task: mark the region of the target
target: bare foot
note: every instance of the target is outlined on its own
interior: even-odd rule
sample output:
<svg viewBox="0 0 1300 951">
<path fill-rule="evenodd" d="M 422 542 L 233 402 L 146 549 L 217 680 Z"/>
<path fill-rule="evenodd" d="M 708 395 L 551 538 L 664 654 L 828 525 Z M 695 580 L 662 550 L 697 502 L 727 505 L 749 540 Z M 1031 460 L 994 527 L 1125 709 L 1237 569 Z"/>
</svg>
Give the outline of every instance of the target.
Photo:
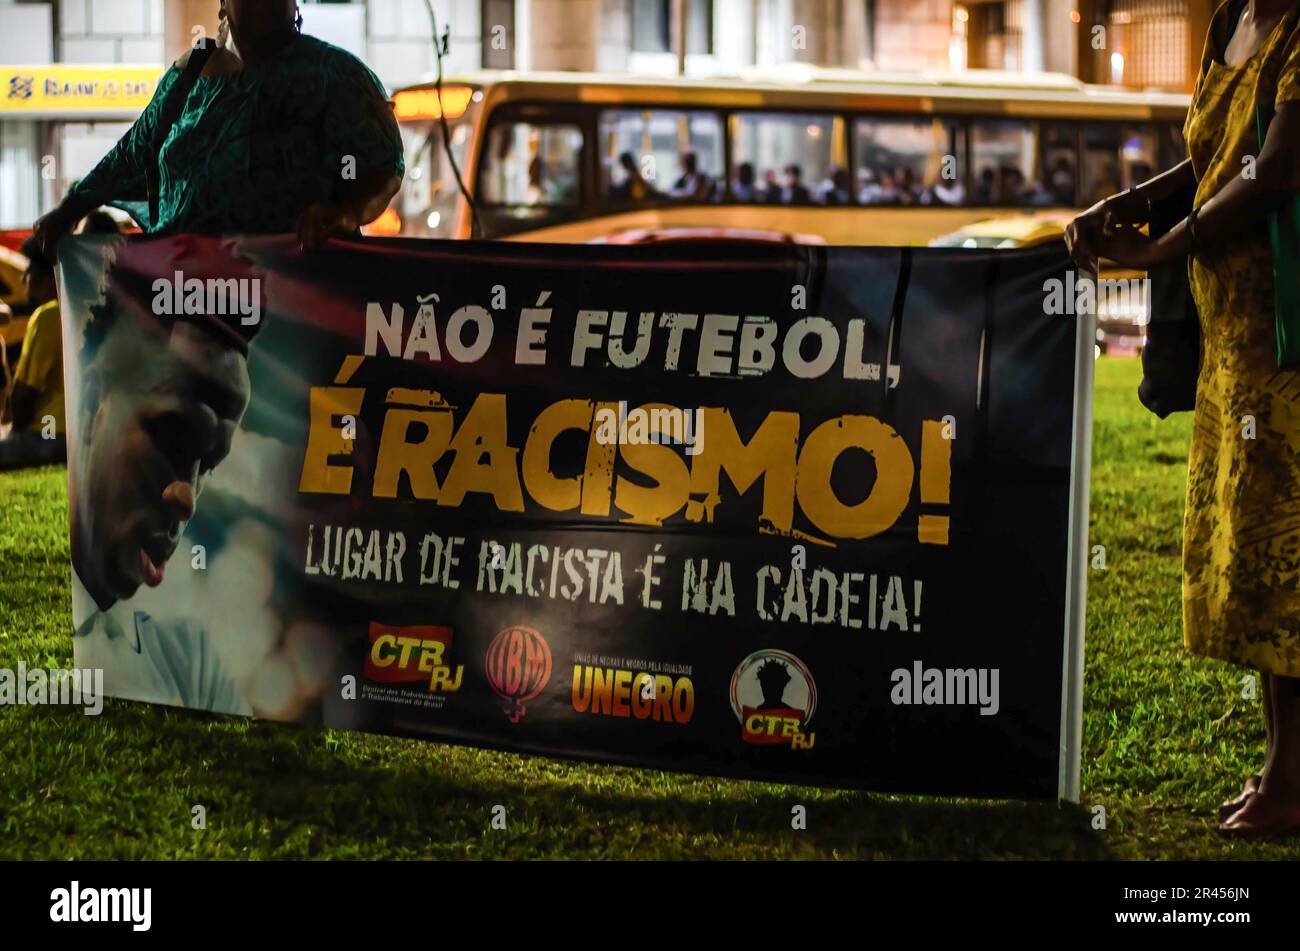
<svg viewBox="0 0 1300 951">
<path fill-rule="evenodd" d="M 1257 790 L 1231 818 L 1218 827 L 1221 832 L 1230 836 L 1253 839 L 1278 838 L 1300 832 L 1300 797 L 1261 792 Z"/>
<path fill-rule="evenodd" d="M 1237 796 L 1222 803 L 1219 809 L 1219 817 L 1221 822 L 1225 822 L 1244 806 L 1248 799 L 1258 790 L 1261 780 L 1260 774 L 1255 774 L 1247 779 L 1242 790 Z"/>
</svg>

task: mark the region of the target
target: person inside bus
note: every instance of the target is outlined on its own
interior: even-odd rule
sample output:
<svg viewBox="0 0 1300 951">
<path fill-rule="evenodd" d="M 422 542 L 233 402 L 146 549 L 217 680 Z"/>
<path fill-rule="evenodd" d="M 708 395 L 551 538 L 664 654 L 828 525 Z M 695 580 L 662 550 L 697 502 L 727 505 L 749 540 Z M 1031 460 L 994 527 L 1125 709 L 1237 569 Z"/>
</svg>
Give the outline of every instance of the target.
<svg viewBox="0 0 1300 951">
<path fill-rule="evenodd" d="M 1199 319 L 1200 344 L 1183 529 L 1182 621 L 1184 645 L 1193 653 L 1261 672 L 1266 745 L 1262 769 L 1247 778 L 1241 792 L 1219 806 L 1220 832 L 1241 838 L 1276 838 L 1300 832 L 1300 597 L 1296 585 L 1300 562 L 1300 368 L 1279 366 L 1276 335 L 1277 285 L 1270 232 L 1273 213 L 1288 213 L 1300 192 L 1300 4 L 1292 0 L 1246 0 L 1224 4 L 1213 17 L 1184 131 L 1189 157 L 1174 168 L 1095 204 L 1067 226 L 1066 239 L 1075 262 L 1093 271 L 1102 258 L 1141 272 L 1165 264 L 1187 269 Z M 1189 214 L 1163 235 L 1143 234 L 1156 205 L 1194 187 Z M 1257 120 L 1261 111 L 1273 113 L 1261 148 Z M 1295 271 L 1279 270 L 1277 278 L 1295 284 Z M 1247 159 L 1253 160 L 1253 175 L 1241 174 Z"/>
<path fill-rule="evenodd" d="M 1054 204 L 1067 207 L 1072 205 L 1074 201 L 1075 169 L 1072 161 L 1069 157 L 1062 155 L 1055 160 L 1049 178 L 1052 197 Z"/>
<path fill-rule="evenodd" d="M 710 177 L 700 172 L 698 166 L 698 157 L 694 151 L 685 151 L 680 156 L 681 173 L 674 183 L 669 193 L 671 198 L 689 200 L 707 200 L 711 195 L 713 184 Z"/>
<path fill-rule="evenodd" d="M 881 173 L 879 182 L 868 186 L 865 195 L 859 199 L 863 204 L 880 205 L 896 205 L 900 203 L 898 185 L 893 172 L 886 170 Z"/>
<path fill-rule="evenodd" d="M 826 177 L 818 187 L 816 199 L 819 204 L 831 206 L 842 206 L 847 205 L 851 202 L 849 174 L 848 170 L 837 165 L 828 166 Z"/>
<path fill-rule="evenodd" d="M 776 171 L 772 169 L 768 169 L 764 174 L 764 186 L 762 194 L 762 199 L 764 203 L 771 204 L 779 204 L 782 200 L 782 189 Z"/>
<path fill-rule="evenodd" d="M 21 352 L 4 406 L 4 421 L 13 425 L 8 438 L 0 439 L 0 471 L 58 463 L 66 460 L 63 375 L 62 332 L 54 265 L 44 254 L 35 238 L 31 236 L 22 246 L 21 253 L 30 261 L 23 278 L 28 301 L 38 304 L 27 324 Z"/>
<path fill-rule="evenodd" d="M 862 169 L 858 198 L 859 204 L 870 205 L 895 205 L 899 203 L 899 194 L 896 180 L 892 172 L 887 169 L 880 173 L 878 179 L 876 172 L 870 168 Z"/>
<path fill-rule="evenodd" d="M 530 160 L 527 167 L 528 182 L 524 196 L 524 205 L 538 205 L 550 203 L 551 195 L 551 189 L 545 173 L 545 166 L 540 156 L 535 155 Z"/>
<path fill-rule="evenodd" d="M 1099 161 L 1099 169 L 1096 173 L 1096 180 L 1088 197 L 1091 203 L 1096 204 L 1117 193 L 1121 190 L 1121 186 L 1115 160 L 1108 156 Z"/>
<path fill-rule="evenodd" d="M 958 179 L 947 180 L 941 177 L 935 183 L 927 192 L 926 196 L 929 200 L 925 203 L 938 206 L 957 207 L 964 204 L 966 195 L 964 184 Z"/>
<path fill-rule="evenodd" d="M 1001 206 L 1015 206 L 1021 203 L 1025 185 L 1024 175 L 1018 166 L 1008 164 L 999 166 L 993 198 L 993 204 Z"/>
<path fill-rule="evenodd" d="M 34 229 L 47 256 L 54 258 L 58 240 L 93 208 L 110 203 L 129 211 L 147 233 L 247 234 L 296 232 L 303 248 L 319 248 L 329 235 L 359 236 L 361 226 L 379 217 L 399 188 L 404 170 L 402 141 L 387 93 L 377 77 L 356 56 L 302 33 L 296 0 L 221 0 L 219 41 L 161 146 L 155 141 L 168 97 L 192 54 L 188 53 L 161 78 L 150 104 L 106 157 Z M 141 201 L 151 164 L 159 169 L 158 214 L 153 221 L 147 203 Z"/>
<path fill-rule="evenodd" d="M 642 202 L 652 195 L 653 191 L 642 175 L 633 153 L 625 151 L 618 157 L 618 162 L 623 174 L 623 180 L 611 186 L 609 194 L 612 199 L 622 201 Z"/>
<path fill-rule="evenodd" d="M 866 165 L 861 165 L 857 171 L 857 200 L 859 204 L 872 204 L 879 193 L 880 186 L 874 169 Z"/>
<path fill-rule="evenodd" d="M 803 182 L 803 171 L 801 166 L 795 163 L 790 163 L 784 167 L 785 184 L 780 193 L 780 203 L 788 205 L 808 205 L 813 203 L 812 193 Z"/>
<path fill-rule="evenodd" d="M 1044 185 L 1041 181 L 1036 178 L 1027 184 L 1023 184 L 1018 193 L 1018 204 L 1034 207 L 1050 207 L 1053 202 L 1053 195 Z"/>
<path fill-rule="evenodd" d="M 732 188 L 734 200 L 743 203 L 755 203 L 759 202 L 761 195 L 756 183 L 756 171 L 754 165 L 749 162 L 742 162 L 737 168 L 735 180 Z"/>
<path fill-rule="evenodd" d="M 915 173 L 909 166 L 897 165 L 894 171 L 894 178 L 897 188 L 897 203 L 904 205 L 913 205 L 921 203 L 923 189 L 917 181 Z"/>
</svg>

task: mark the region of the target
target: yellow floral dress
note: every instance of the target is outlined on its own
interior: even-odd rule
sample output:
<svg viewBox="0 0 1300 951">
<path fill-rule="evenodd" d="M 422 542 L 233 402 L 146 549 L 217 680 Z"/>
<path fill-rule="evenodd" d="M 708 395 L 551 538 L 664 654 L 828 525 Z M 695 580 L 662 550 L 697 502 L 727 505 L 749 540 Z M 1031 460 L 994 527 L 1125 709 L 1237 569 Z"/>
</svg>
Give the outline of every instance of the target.
<svg viewBox="0 0 1300 951">
<path fill-rule="evenodd" d="M 1186 646 L 1194 652 L 1286 676 L 1300 677 L 1300 370 L 1277 370 L 1274 324 L 1274 282 L 1266 219 L 1261 218 L 1222 243 L 1199 249 L 1190 265 L 1192 288 L 1200 314 L 1203 354 L 1194 419 L 1184 530 L 1184 625 Z M 1223 6 L 1214 17 L 1184 134 L 1199 184 L 1195 204 L 1202 205 L 1250 166 L 1242 159 L 1259 154 L 1255 117 L 1257 105 L 1300 100 L 1300 9 L 1289 11 L 1254 56 L 1236 68 L 1222 62 L 1231 28 Z"/>
</svg>

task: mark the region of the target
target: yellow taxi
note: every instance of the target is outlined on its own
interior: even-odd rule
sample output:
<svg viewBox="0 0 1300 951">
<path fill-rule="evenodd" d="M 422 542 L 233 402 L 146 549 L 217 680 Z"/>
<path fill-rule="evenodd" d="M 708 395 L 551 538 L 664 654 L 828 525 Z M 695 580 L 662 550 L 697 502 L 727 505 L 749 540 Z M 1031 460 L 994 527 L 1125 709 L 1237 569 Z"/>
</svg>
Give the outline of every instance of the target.
<svg viewBox="0 0 1300 951">
<path fill-rule="evenodd" d="M 26 326 L 27 299 L 23 279 L 28 263 L 25 256 L 0 244 L 0 346 L 7 348 L 18 347 L 22 342 Z"/>
<path fill-rule="evenodd" d="M 1000 249 L 1033 247 L 1063 238 L 1065 227 L 1069 219 L 1049 214 L 1026 214 L 982 220 L 965 226 L 931 241 L 930 247 L 957 247 L 973 249 Z"/>
</svg>

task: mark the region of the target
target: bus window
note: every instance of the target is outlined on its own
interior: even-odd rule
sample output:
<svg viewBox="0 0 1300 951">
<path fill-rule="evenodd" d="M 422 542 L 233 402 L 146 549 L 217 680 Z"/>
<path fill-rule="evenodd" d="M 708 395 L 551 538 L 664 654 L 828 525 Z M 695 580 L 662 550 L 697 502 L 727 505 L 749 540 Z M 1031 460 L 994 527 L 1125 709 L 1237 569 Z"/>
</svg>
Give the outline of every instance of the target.
<svg viewBox="0 0 1300 951">
<path fill-rule="evenodd" d="M 721 198 L 723 167 L 722 122 L 716 113 L 655 110 L 609 110 L 601 114 L 600 127 L 604 195 L 614 202 L 634 202 L 656 199 L 715 201 Z"/>
<path fill-rule="evenodd" d="M 856 201 L 866 205 L 919 205 L 958 206 L 966 202 L 965 177 L 966 158 L 964 138 L 958 123 L 937 119 L 859 119 L 855 125 L 855 146 L 857 161 Z"/>
<path fill-rule="evenodd" d="M 576 125 L 505 121 L 492 126 L 479 171 L 478 185 L 482 203 L 489 211 L 496 232 L 512 222 L 535 224 L 541 219 L 567 217 L 578 207 L 581 198 L 580 175 L 583 134 Z"/>
<path fill-rule="evenodd" d="M 833 116 L 763 113 L 736 113 L 732 118 L 734 180 L 731 184 L 731 194 L 734 201 L 776 204 L 810 205 L 835 191 L 837 179 L 846 193 L 847 150 L 842 119 Z"/>
<path fill-rule="evenodd" d="M 1075 207 L 1078 178 L 1078 128 L 1074 123 L 1042 122 L 1039 127 L 1040 152 L 1038 174 L 1052 205 L 1067 207 Z"/>
<path fill-rule="evenodd" d="M 396 210 L 400 216 L 400 230 L 402 234 L 416 234 L 443 238 L 452 236 L 459 188 L 446 156 L 440 123 L 436 121 L 400 122 L 406 160 L 407 172 Z M 453 154 L 462 175 L 467 176 L 469 172 L 465 164 L 466 148 L 470 139 L 471 127 L 468 123 L 454 122 L 449 124 Z"/>
<path fill-rule="evenodd" d="M 1157 150 L 1155 128 L 1147 126 L 1134 127 L 1115 124 L 1091 124 L 1085 126 L 1081 204 L 1089 206 L 1103 199 L 1149 179 L 1157 171 Z"/>
<path fill-rule="evenodd" d="M 1053 205 L 1053 194 L 1038 175 L 1036 158 L 1038 151 L 1034 127 L 1030 122 L 1014 120 L 974 121 L 971 126 L 971 145 L 975 175 L 972 204 L 983 206 L 1025 206 L 1040 207 Z"/>
</svg>

